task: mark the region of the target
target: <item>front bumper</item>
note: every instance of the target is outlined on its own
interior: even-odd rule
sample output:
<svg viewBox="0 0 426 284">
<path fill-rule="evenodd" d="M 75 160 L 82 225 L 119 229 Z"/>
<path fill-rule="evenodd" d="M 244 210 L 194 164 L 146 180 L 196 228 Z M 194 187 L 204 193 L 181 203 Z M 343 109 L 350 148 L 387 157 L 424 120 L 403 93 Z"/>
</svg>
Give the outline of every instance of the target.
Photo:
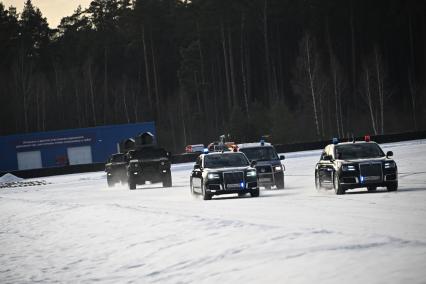
<svg viewBox="0 0 426 284">
<path fill-rule="evenodd" d="M 205 184 L 205 189 L 207 193 L 214 195 L 230 194 L 237 193 L 249 193 L 254 190 L 258 190 L 258 185 L 257 181 L 248 181 L 243 183 L 238 186 L 240 187 L 233 187 L 231 188 L 222 183 L 216 183 L 212 181 Z"/>
<path fill-rule="evenodd" d="M 347 172 L 341 171 L 339 175 L 339 179 L 340 185 L 346 189 L 351 189 L 367 187 L 385 187 L 393 185 L 398 182 L 398 176 L 397 169 L 384 169 L 381 177 L 377 180 L 369 180 L 364 177 L 362 177 L 358 171 L 351 172 Z"/>
</svg>

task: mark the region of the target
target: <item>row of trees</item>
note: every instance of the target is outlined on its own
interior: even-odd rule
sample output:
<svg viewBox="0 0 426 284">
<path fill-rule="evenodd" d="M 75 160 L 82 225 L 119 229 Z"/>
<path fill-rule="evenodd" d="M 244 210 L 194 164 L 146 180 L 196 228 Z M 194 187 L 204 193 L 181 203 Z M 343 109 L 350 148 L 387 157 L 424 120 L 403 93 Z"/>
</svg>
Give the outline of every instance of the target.
<svg viewBox="0 0 426 284">
<path fill-rule="evenodd" d="M 191 1 L 169 0 L 94 0 L 87 9 L 78 8 L 73 15 L 64 18 L 56 29 L 50 28 L 41 11 L 28 0 L 21 15 L 13 7 L 7 8 L 0 2 L 0 103 L 1 135 L 16 133 L 156 120 L 160 143 L 179 152 L 187 144 L 208 142 L 227 132 L 238 141 L 258 139 L 262 135 L 270 135 L 272 141 L 278 143 L 324 139 L 368 133 L 378 134 L 425 129 L 426 107 L 426 4 L 422 1 L 385 0 L 369 1 L 308 0 L 304 1 L 274 0 L 195 0 Z"/>
</svg>

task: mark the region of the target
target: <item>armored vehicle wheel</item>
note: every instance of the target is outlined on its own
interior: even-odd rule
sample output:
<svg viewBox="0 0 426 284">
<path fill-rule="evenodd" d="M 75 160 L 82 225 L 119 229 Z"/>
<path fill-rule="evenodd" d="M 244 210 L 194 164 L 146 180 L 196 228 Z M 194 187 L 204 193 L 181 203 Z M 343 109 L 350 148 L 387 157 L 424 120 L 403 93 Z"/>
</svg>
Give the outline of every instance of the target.
<svg viewBox="0 0 426 284">
<path fill-rule="evenodd" d="M 163 176 L 162 184 L 163 182 L 163 187 L 172 187 L 172 179 L 170 171 L 164 178 Z"/>
<path fill-rule="evenodd" d="M 345 194 L 345 191 L 340 183 L 340 181 L 337 173 L 334 173 L 334 189 L 336 194 L 339 195 Z"/>
<path fill-rule="evenodd" d="M 398 187 L 398 182 L 394 182 L 396 183 L 391 184 L 393 185 L 389 185 L 388 184 L 387 189 L 389 192 L 393 191 L 397 191 Z"/>
<path fill-rule="evenodd" d="M 238 193 L 238 194 L 239 197 L 243 197 L 247 194 L 245 193 Z"/>
<path fill-rule="evenodd" d="M 253 189 L 250 193 L 252 198 L 253 197 L 258 197 L 260 192 L 259 191 L 258 187 L 257 189 Z"/>
</svg>

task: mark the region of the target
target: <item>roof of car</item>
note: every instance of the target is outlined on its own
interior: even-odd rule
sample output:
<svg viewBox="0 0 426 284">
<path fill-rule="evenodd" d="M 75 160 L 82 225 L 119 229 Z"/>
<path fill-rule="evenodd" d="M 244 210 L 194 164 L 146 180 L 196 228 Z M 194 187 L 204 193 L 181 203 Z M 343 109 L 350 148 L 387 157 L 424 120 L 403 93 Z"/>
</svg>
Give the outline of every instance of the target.
<svg viewBox="0 0 426 284">
<path fill-rule="evenodd" d="M 265 142 L 264 141 L 263 146 L 261 142 L 250 142 L 252 143 L 247 143 L 237 144 L 238 148 L 246 148 L 259 147 L 272 146 L 271 143 Z"/>
</svg>

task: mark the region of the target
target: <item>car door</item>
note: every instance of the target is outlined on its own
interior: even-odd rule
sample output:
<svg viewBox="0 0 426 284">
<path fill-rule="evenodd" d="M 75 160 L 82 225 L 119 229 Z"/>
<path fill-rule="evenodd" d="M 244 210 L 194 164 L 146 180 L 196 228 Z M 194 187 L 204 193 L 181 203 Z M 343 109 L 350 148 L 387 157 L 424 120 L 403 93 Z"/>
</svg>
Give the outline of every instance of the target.
<svg viewBox="0 0 426 284">
<path fill-rule="evenodd" d="M 199 156 L 196 160 L 192 173 L 191 178 L 192 176 L 192 183 L 194 188 L 197 192 L 201 192 L 202 173 L 202 158 Z"/>
</svg>

